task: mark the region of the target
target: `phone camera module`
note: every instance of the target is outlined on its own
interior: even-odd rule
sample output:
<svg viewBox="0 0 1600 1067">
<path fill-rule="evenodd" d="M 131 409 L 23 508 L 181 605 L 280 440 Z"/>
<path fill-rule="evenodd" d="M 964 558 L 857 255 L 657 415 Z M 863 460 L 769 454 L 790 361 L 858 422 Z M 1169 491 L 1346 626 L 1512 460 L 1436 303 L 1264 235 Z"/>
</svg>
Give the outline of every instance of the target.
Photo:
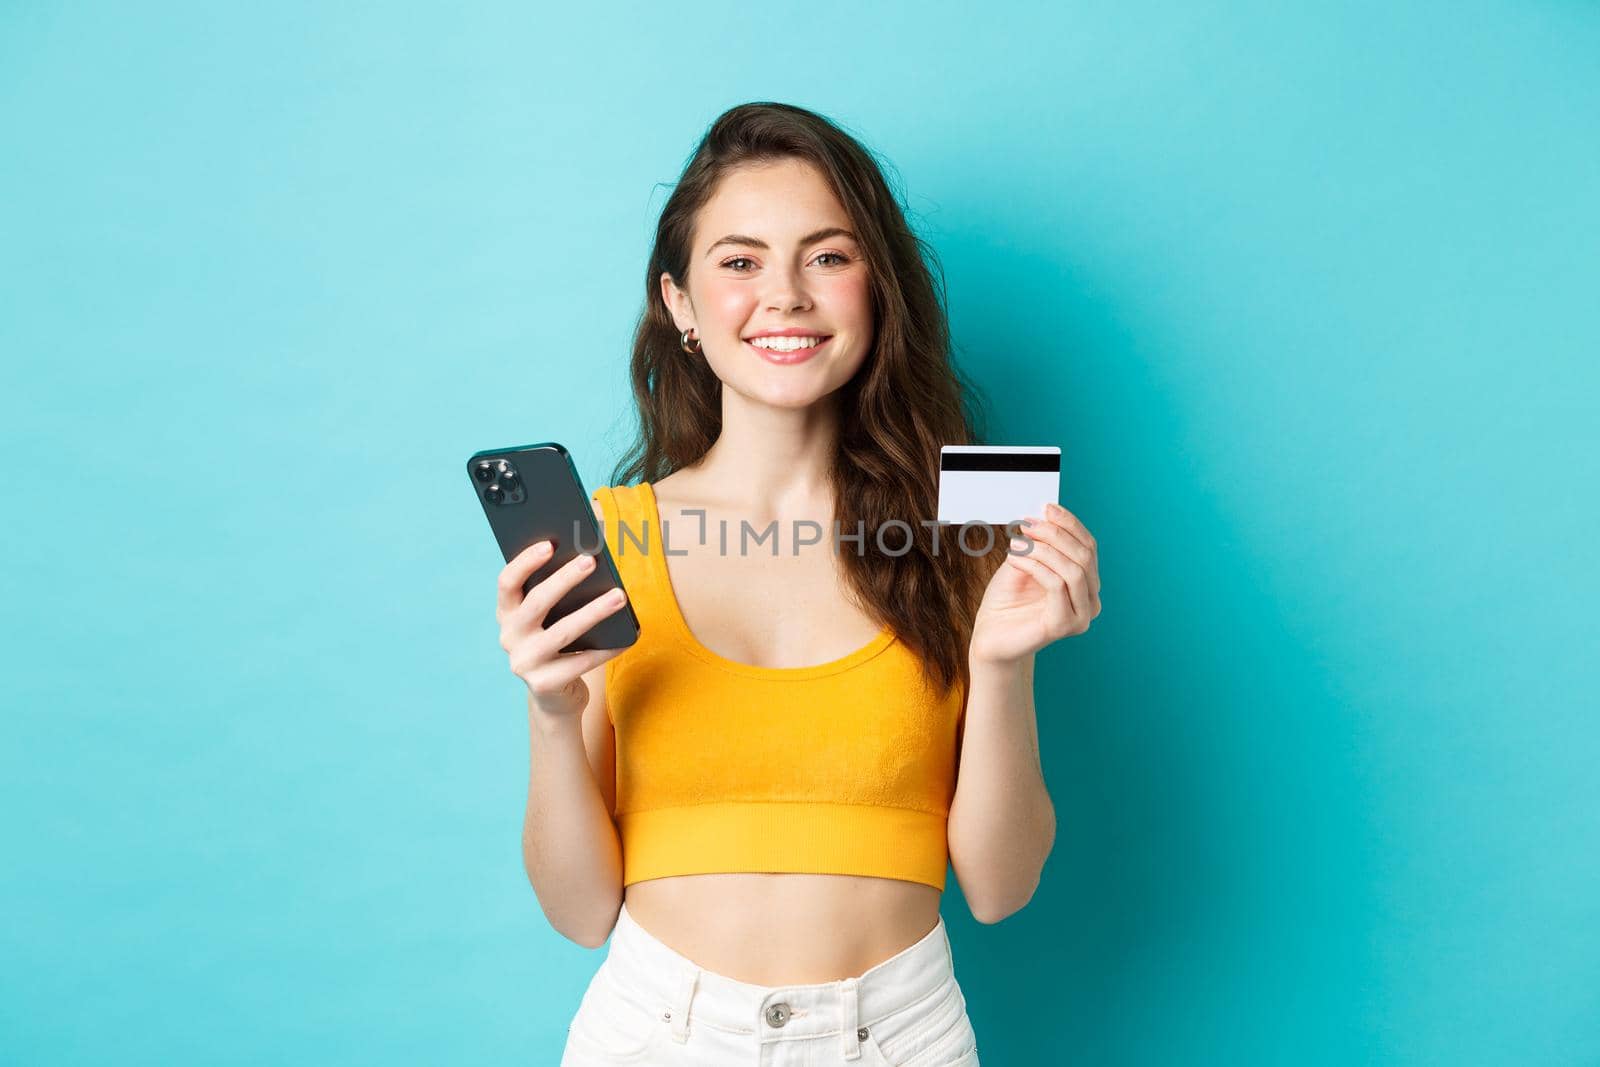
<svg viewBox="0 0 1600 1067">
<path fill-rule="evenodd" d="M 472 464 L 471 473 L 484 501 L 489 504 L 499 506 L 514 506 L 526 503 L 527 491 L 519 473 L 510 461 L 503 457 L 491 457 Z"/>
</svg>

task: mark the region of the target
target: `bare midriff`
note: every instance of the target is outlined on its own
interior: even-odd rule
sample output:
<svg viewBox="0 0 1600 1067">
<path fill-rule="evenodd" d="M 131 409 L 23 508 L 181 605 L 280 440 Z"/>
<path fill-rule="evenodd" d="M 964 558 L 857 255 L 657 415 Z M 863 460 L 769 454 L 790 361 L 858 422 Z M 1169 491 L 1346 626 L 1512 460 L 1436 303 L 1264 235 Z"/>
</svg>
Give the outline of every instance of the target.
<svg viewBox="0 0 1600 1067">
<path fill-rule="evenodd" d="M 937 925 L 942 892 L 931 885 L 896 879 L 847 875 L 780 873 L 719 873 L 665 877 L 637 882 L 625 887 L 624 900 L 630 916 L 655 938 L 708 971 L 748 983 L 769 986 L 823 983 L 860 975 L 920 940 Z"/>
</svg>

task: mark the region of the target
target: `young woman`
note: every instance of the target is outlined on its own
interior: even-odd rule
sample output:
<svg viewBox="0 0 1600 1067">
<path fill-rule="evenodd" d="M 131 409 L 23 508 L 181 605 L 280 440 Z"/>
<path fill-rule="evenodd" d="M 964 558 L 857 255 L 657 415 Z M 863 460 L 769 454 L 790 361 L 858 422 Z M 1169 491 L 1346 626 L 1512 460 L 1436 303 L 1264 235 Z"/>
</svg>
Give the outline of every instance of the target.
<svg viewBox="0 0 1600 1067">
<path fill-rule="evenodd" d="M 1096 543 L 1079 521 L 1053 505 L 1015 542 L 1001 534 L 986 554 L 935 536 L 939 446 L 974 441 L 973 392 L 954 367 L 932 253 L 911 231 L 873 156 L 825 118 L 792 106 L 764 103 L 737 106 L 717 119 L 693 156 L 659 220 L 631 368 L 642 434 L 592 503 L 642 629 L 635 646 L 562 655 L 556 651 L 622 605 L 602 597 L 544 630 L 544 613 L 585 574 L 585 555 L 519 594 L 548 548 L 532 545 L 501 572 L 498 615 L 513 671 L 528 683 L 532 747 L 523 856 L 542 908 L 556 930 L 585 946 L 611 945 L 574 1015 L 561 1064 L 976 1066 L 977 1047 L 939 908 L 948 861 L 979 921 L 997 922 L 1030 899 L 1053 841 L 1055 819 L 1040 767 L 1032 687 L 1034 654 L 1052 641 L 1085 631 L 1100 609 Z"/>
</svg>

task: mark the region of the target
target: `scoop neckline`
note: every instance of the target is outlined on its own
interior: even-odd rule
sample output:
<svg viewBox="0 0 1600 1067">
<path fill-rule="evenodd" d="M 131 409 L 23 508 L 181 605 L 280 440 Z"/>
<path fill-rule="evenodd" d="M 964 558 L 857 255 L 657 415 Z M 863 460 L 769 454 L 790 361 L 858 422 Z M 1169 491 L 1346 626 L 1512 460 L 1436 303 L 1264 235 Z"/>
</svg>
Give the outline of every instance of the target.
<svg viewBox="0 0 1600 1067">
<path fill-rule="evenodd" d="M 827 676 L 859 666 L 876 656 L 897 639 L 892 627 L 885 626 L 866 644 L 843 656 L 820 664 L 796 667 L 771 667 L 748 664 L 728 658 L 704 645 L 692 632 L 681 609 L 665 559 L 665 536 L 660 535 L 656 549 L 645 553 L 651 561 L 650 569 L 656 580 L 675 636 L 687 651 L 706 662 L 731 672 L 748 676 L 778 680 L 797 680 Z M 664 529 L 652 483 L 640 481 L 639 486 L 645 497 L 649 517 L 658 532 Z"/>
</svg>

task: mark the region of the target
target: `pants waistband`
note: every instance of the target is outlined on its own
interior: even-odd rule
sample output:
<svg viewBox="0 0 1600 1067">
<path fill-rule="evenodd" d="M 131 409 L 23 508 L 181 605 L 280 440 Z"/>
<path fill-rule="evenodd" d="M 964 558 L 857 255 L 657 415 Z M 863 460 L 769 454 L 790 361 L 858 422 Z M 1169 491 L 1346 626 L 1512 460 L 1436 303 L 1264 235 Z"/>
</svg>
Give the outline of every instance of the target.
<svg viewBox="0 0 1600 1067">
<path fill-rule="evenodd" d="M 692 1018 L 735 1032 L 754 1033 L 763 1041 L 838 1034 L 847 1060 L 859 1056 L 859 1029 L 939 992 L 953 979 L 953 961 L 946 927 L 941 915 L 934 928 L 912 945 L 857 976 L 825 983 L 769 987 L 744 982 L 704 969 L 653 936 L 636 922 L 623 904 L 612 934 L 605 965 L 624 989 L 669 1013 L 673 1038 L 685 1042 Z"/>
</svg>

